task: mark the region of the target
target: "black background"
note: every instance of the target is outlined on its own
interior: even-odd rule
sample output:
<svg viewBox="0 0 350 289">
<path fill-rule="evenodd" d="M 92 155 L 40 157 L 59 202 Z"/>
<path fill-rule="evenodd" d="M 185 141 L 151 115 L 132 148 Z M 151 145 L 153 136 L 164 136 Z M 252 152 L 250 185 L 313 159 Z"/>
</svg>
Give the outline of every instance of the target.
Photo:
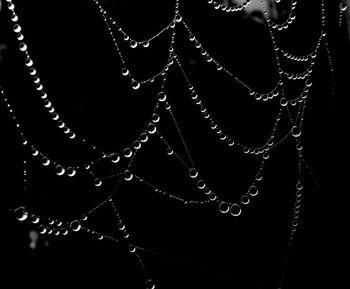
<svg viewBox="0 0 350 289">
<path fill-rule="evenodd" d="M 156 253 L 142 253 L 147 269 L 159 288 L 277 288 L 288 240 L 297 166 L 293 141 L 289 139 L 271 154 L 259 196 L 238 219 L 219 214 L 215 206 L 185 207 L 156 195 L 148 188 L 138 184 L 122 185 L 115 198 L 135 243 Z M 119 151 L 135 139 L 149 119 L 159 86 L 159 80 L 134 92 L 120 74 L 121 64 L 102 20 L 91 1 L 58 2 L 38 0 L 14 2 L 26 41 L 42 82 L 60 115 L 76 131 L 106 151 Z M 23 204 L 40 214 L 69 220 L 88 210 L 108 195 L 108 188 L 96 191 L 87 177 L 63 181 L 51 172 L 41 169 L 37 161 L 30 161 L 28 192 L 23 198 L 21 170 L 22 155 L 20 141 L 2 101 L 1 109 L 2 145 L 2 234 L 2 276 L 12 284 L 23 284 L 49 288 L 57 284 L 68 286 L 73 283 L 80 287 L 93 284 L 105 289 L 110 283 L 117 288 L 142 288 L 143 278 L 134 259 L 125 253 L 126 248 L 109 241 L 99 241 L 83 233 L 62 237 L 40 236 L 37 250 L 30 250 L 28 233 L 34 226 L 17 223 L 10 210 Z M 326 51 L 323 44 L 312 75 L 313 84 L 305 119 L 304 138 L 305 156 L 321 187 L 316 188 L 309 174 L 305 173 L 305 203 L 297 237 L 293 242 L 283 288 L 340 288 L 344 274 L 340 264 L 344 257 L 344 205 L 346 192 L 344 167 L 348 152 L 345 143 L 347 113 L 343 113 L 349 58 L 349 49 L 345 27 L 338 28 L 338 4 L 326 0 L 328 36 L 335 69 L 335 94 L 332 96 L 332 75 L 329 70 Z M 270 39 L 265 25 L 258 24 L 240 14 L 229 14 L 214 10 L 203 1 L 181 1 L 180 9 L 185 20 L 215 58 L 257 90 L 270 90 L 277 77 Z M 258 144 L 269 132 L 278 107 L 278 100 L 270 103 L 255 103 L 239 85 L 204 62 L 188 41 L 183 29 L 178 25 L 175 49 L 207 106 L 226 130 L 244 143 Z M 208 183 L 222 196 L 231 199 L 245 190 L 255 172 L 258 161 L 237 151 L 228 150 L 213 137 L 189 98 L 185 81 L 177 67 L 172 66 L 166 87 L 167 95 L 195 162 Z M 37 147 L 63 162 L 88 159 L 93 156 L 86 149 L 63 138 L 40 106 L 39 99 L 24 68 L 23 55 L 18 53 L 7 10 L 0 13 L 1 39 L 8 44 L 1 67 L 1 85 L 13 105 L 24 132 Z M 175 194 L 194 199 L 198 197 L 180 164 L 166 155 L 164 145 L 153 138 L 139 154 L 133 167 L 137 174 Z M 105 7 L 134 39 L 142 39 L 154 34 L 171 20 L 175 1 L 109 1 Z M 281 46 L 298 54 L 304 54 L 312 50 L 319 36 L 320 26 L 320 2 L 313 0 L 298 4 L 296 21 L 287 32 L 277 33 Z M 159 71 L 165 63 L 170 33 L 166 33 L 146 48 L 131 49 L 121 40 L 121 48 L 137 78 L 145 78 Z M 109 207 L 87 221 L 92 226 L 110 235 L 116 230 Z M 161 113 L 161 131 L 184 157 L 184 152 L 171 120 L 166 113 Z M 292 84 L 289 91 L 302 87 Z"/>
</svg>

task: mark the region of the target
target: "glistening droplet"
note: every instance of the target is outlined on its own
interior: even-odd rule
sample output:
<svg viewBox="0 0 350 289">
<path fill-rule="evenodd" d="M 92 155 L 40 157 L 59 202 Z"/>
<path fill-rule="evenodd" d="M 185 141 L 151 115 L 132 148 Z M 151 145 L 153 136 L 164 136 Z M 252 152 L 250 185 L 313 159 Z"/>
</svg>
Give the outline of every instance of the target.
<svg viewBox="0 0 350 289">
<path fill-rule="evenodd" d="M 75 220 L 71 222 L 70 225 L 71 230 L 75 232 L 79 231 L 81 229 L 81 225 L 79 221 L 77 220 Z"/>
<path fill-rule="evenodd" d="M 28 213 L 25 208 L 26 207 L 23 206 L 16 208 L 14 211 L 15 216 L 18 221 L 25 221 L 28 217 Z"/>
</svg>

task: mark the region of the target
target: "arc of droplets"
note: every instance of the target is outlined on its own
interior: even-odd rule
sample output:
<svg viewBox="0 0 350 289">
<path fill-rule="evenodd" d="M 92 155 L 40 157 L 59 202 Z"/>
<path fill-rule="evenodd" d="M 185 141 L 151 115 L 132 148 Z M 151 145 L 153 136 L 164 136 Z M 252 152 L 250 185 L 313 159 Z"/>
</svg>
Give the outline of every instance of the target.
<svg viewBox="0 0 350 289">
<path fill-rule="evenodd" d="M 36 90 L 40 95 L 44 109 L 50 114 L 52 120 L 56 123 L 57 127 L 61 130 L 66 137 L 71 140 L 75 140 L 86 145 L 96 152 L 102 155 L 105 153 L 99 149 L 85 138 L 78 135 L 63 121 L 50 100 L 47 93 L 46 93 L 36 68 L 34 66 L 34 62 L 28 50 L 28 46 L 24 41 L 24 37 L 21 26 L 19 23 L 19 18 L 15 11 L 15 6 L 11 0 L 6 0 L 8 3 L 7 7 L 11 14 L 11 20 L 13 24 L 13 31 L 16 35 L 16 38 L 18 42 L 18 47 L 19 51 L 23 54 L 25 59 L 24 62 L 29 74 L 32 78 L 33 83 Z"/>
<path fill-rule="evenodd" d="M 262 100 L 267 101 L 265 100 L 271 99 L 279 95 L 279 91 L 278 89 L 281 85 L 281 73 L 280 73 L 275 85 L 270 91 L 266 92 L 258 92 L 254 89 L 249 86 L 243 81 L 230 71 L 222 64 L 211 55 L 209 53 L 207 49 L 203 47 L 203 46 L 184 20 L 181 21 L 181 22 L 188 33 L 188 37 L 189 41 L 193 43 L 194 47 L 198 50 L 200 50 L 201 55 L 206 58 L 206 62 L 215 64 L 216 70 L 225 72 L 228 75 L 241 85 L 246 88 L 250 95 L 255 97 L 256 100 Z"/>
<path fill-rule="evenodd" d="M 275 137 L 275 133 L 277 129 L 280 118 L 282 114 L 282 107 L 278 112 L 273 126 L 272 131 L 267 139 L 263 145 L 259 147 L 252 147 L 243 144 L 239 142 L 230 136 L 221 129 L 213 117 L 209 112 L 205 106 L 200 98 L 188 76 L 185 71 L 177 55 L 175 55 L 175 59 L 188 85 L 188 89 L 190 93 L 191 98 L 198 107 L 204 119 L 208 121 L 210 126 L 211 130 L 215 132 L 220 140 L 226 144 L 230 147 L 237 146 L 243 153 L 255 155 L 265 154 L 273 144 L 273 140 Z"/>
<path fill-rule="evenodd" d="M 129 78 L 131 87 L 136 90 L 139 89 L 142 84 L 149 83 L 153 82 L 156 78 L 160 77 L 166 73 L 171 65 L 172 65 L 172 61 L 171 57 L 168 58 L 167 63 L 161 71 L 150 77 L 144 80 L 137 80 L 131 73 L 129 69 L 126 61 L 123 55 L 116 39 L 113 33 L 111 25 L 116 26 L 118 31 L 122 34 L 125 41 L 129 41 L 130 48 L 135 48 L 138 46 L 138 42 L 127 35 L 122 28 L 117 25 L 115 19 L 109 16 L 108 15 L 106 10 L 104 10 L 97 0 L 93 0 L 97 7 L 100 14 L 101 15 L 110 35 L 120 59 L 122 66 L 121 72 L 122 76 Z M 172 30 L 171 39 L 169 47 L 171 47 L 174 41 L 175 35 L 176 34 L 175 29 L 176 23 L 181 22 L 182 18 L 177 11 L 178 11 L 178 0 L 176 0 L 175 9 L 175 14 L 174 18 L 167 28 L 162 29 L 161 32 L 151 37 L 152 40 L 161 35 L 165 31 L 171 28 Z M 149 44 L 145 46 L 148 47 L 150 42 L 145 41 Z M 144 48 L 145 47 L 144 42 L 142 40 Z"/>
<path fill-rule="evenodd" d="M 241 11 L 248 6 L 251 2 L 251 0 L 246 0 L 243 2 L 239 4 L 235 4 L 231 3 L 229 5 L 221 4 L 220 2 L 213 0 L 207 0 L 207 3 L 211 5 L 215 10 L 219 10 L 230 13 L 231 12 L 237 12 Z"/>
<path fill-rule="evenodd" d="M 272 28 L 280 31 L 288 29 L 291 24 L 293 23 L 296 18 L 295 9 L 296 11 L 297 3 L 298 3 L 297 0 L 291 0 L 291 6 L 290 11 L 287 18 L 284 22 L 280 24 L 274 23 L 272 21 L 271 28 Z M 277 0 L 276 2 L 278 3 Z"/>
</svg>

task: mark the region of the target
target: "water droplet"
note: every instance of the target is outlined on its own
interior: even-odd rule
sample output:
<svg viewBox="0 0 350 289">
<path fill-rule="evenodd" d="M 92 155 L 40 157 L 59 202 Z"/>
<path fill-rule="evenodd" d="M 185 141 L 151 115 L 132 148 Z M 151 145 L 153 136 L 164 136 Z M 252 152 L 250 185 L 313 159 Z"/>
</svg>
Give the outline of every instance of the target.
<svg viewBox="0 0 350 289">
<path fill-rule="evenodd" d="M 146 288 L 147 289 L 155 289 L 155 285 L 153 281 L 151 280 L 153 279 L 148 279 L 145 284 Z"/>
<path fill-rule="evenodd" d="M 22 41 L 24 39 L 24 35 L 20 33 L 16 33 L 18 34 L 16 36 L 19 41 Z"/>
<path fill-rule="evenodd" d="M 129 43 L 130 47 L 132 48 L 136 48 L 138 44 L 135 40 L 131 40 Z"/>
<path fill-rule="evenodd" d="M 123 231 L 125 229 L 125 225 L 123 223 L 119 223 L 118 225 L 118 229 L 121 231 Z"/>
<path fill-rule="evenodd" d="M 280 105 L 283 106 L 287 106 L 288 102 L 288 100 L 284 97 L 283 96 L 280 100 Z"/>
<path fill-rule="evenodd" d="M 291 132 L 293 137 L 299 137 L 301 135 L 301 131 L 299 127 L 297 126 L 293 126 Z"/>
<path fill-rule="evenodd" d="M 75 168 L 71 167 L 68 167 L 66 173 L 67 171 L 67 175 L 70 177 L 71 177 L 75 176 L 76 172 Z"/>
<path fill-rule="evenodd" d="M 113 153 L 110 157 L 110 158 L 113 164 L 114 163 L 118 163 L 120 161 L 120 157 L 119 154 L 115 153 Z"/>
<path fill-rule="evenodd" d="M 98 241 L 99 240 L 103 240 L 104 236 L 102 234 L 98 233 L 97 236 Z"/>
<path fill-rule="evenodd" d="M 45 234 L 47 232 L 47 228 L 43 225 L 40 225 L 38 229 L 40 234 Z"/>
<path fill-rule="evenodd" d="M 198 180 L 197 183 L 197 188 L 201 190 L 205 188 L 205 186 L 206 186 L 204 181 L 202 180 Z"/>
<path fill-rule="evenodd" d="M 55 169 L 56 173 L 58 176 L 62 176 L 65 172 L 65 168 L 64 170 L 63 166 L 59 165 L 57 165 Z"/>
<path fill-rule="evenodd" d="M 175 21 L 177 22 L 181 22 L 182 20 L 182 16 L 179 14 L 178 13 L 175 17 Z"/>
<path fill-rule="evenodd" d="M 134 245 L 130 244 L 128 247 L 129 252 L 132 253 L 136 252 L 136 249 Z"/>
<path fill-rule="evenodd" d="M 70 225 L 71 230 L 75 232 L 79 231 L 81 229 L 81 225 L 79 221 L 77 220 L 75 220 L 71 222 Z"/>
<path fill-rule="evenodd" d="M 14 22 L 17 22 L 18 21 L 18 17 L 14 12 L 11 16 L 11 20 Z"/>
<path fill-rule="evenodd" d="M 32 156 L 38 156 L 39 152 L 38 150 L 33 147 L 32 146 L 31 152 Z"/>
<path fill-rule="evenodd" d="M 150 42 L 146 40 L 147 41 L 143 41 L 142 44 L 142 45 L 144 48 L 148 48 L 150 44 Z"/>
<path fill-rule="evenodd" d="M 154 134 L 155 133 L 157 129 L 155 125 L 152 123 L 150 123 L 147 128 L 149 134 Z"/>
<path fill-rule="evenodd" d="M 94 184 L 96 187 L 100 187 L 102 185 L 102 181 L 98 178 L 95 178 L 94 180 Z"/>
<path fill-rule="evenodd" d="M 250 201 L 250 199 L 248 195 L 246 194 L 244 194 L 241 198 L 241 203 L 245 205 L 247 205 Z"/>
<path fill-rule="evenodd" d="M 39 223 L 40 219 L 39 217 L 33 214 L 32 216 L 31 214 L 30 221 L 34 224 L 35 224 Z"/>
<path fill-rule="evenodd" d="M 158 114 L 154 113 L 152 116 L 152 122 L 154 123 L 158 123 L 160 119 L 160 118 Z"/>
<path fill-rule="evenodd" d="M 84 169 L 88 170 L 90 168 L 90 164 L 84 164 Z"/>
<path fill-rule="evenodd" d="M 27 50 L 27 45 L 23 42 L 22 41 L 19 45 L 19 49 L 23 52 Z"/>
<path fill-rule="evenodd" d="M 269 157 L 269 155 L 266 151 L 263 155 L 263 159 L 267 160 Z"/>
<path fill-rule="evenodd" d="M 305 82 L 306 87 L 311 87 L 312 85 L 312 81 L 309 79 L 308 78 Z"/>
<path fill-rule="evenodd" d="M 127 169 L 124 173 L 124 180 L 127 181 L 131 181 L 133 178 L 133 174 L 128 170 Z"/>
<path fill-rule="evenodd" d="M 198 176 L 198 172 L 195 168 L 191 168 L 189 171 L 189 176 L 192 178 L 196 178 Z"/>
<path fill-rule="evenodd" d="M 16 23 L 13 27 L 14 32 L 19 33 L 21 30 L 21 26 L 17 24 Z"/>
<path fill-rule="evenodd" d="M 61 234 L 64 236 L 68 235 L 68 230 L 65 228 L 61 230 Z"/>
<path fill-rule="evenodd" d="M 18 221 L 25 221 L 28 217 L 28 213 L 25 208 L 26 207 L 23 206 L 16 208 L 14 211 L 15 216 Z"/>
<path fill-rule="evenodd" d="M 129 75 L 129 70 L 126 68 L 122 68 L 121 72 L 123 76 L 125 76 Z"/>
<path fill-rule="evenodd" d="M 33 64 L 33 62 L 31 58 L 26 58 L 25 63 L 25 64 L 27 67 L 31 67 Z M 40 80 L 41 79 L 37 78 L 33 81 L 36 83 L 40 81 Z"/>
<path fill-rule="evenodd" d="M 296 185 L 296 189 L 299 191 L 303 189 L 303 185 L 301 181 L 299 180 Z"/>
<path fill-rule="evenodd" d="M 170 155 L 168 156 L 173 155 L 174 151 L 169 147 L 167 147 L 166 151 L 167 155 Z"/>
<path fill-rule="evenodd" d="M 341 2 L 339 6 L 340 11 L 343 12 L 347 10 L 347 6 L 346 2 Z"/>
<path fill-rule="evenodd" d="M 139 140 L 135 140 L 133 143 L 133 147 L 135 150 L 139 150 L 141 147 L 141 142 Z"/>
<path fill-rule="evenodd" d="M 74 132 L 70 131 L 68 134 L 68 136 L 70 139 L 74 139 L 76 136 Z"/>
<path fill-rule="evenodd" d="M 230 204 L 226 202 L 221 202 L 219 205 L 219 211 L 222 213 L 228 213 L 230 209 Z"/>
<path fill-rule="evenodd" d="M 123 152 L 124 157 L 129 158 L 133 155 L 133 151 L 129 148 L 128 147 L 124 149 Z"/>
<path fill-rule="evenodd" d="M 192 41 L 196 40 L 195 39 L 195 36 L 192 34 L 189 35 L 189 40 Z"/>
<path fill-rule="evenodd" d="M 240 215 L 241 213 L 241 207 L 236 203 L 235 203 L 231 205 L 230 210 L 231 215 L 235 216 L 236 217 Z"/>
<path fill-rule="evenodd" d="M 131 85 L 134 90 L 136 90 L 140 88 L 140 84 L 137 80 L 133 79 L 132 78 Z"/>
<path fill-rule="evenodd" d="M 161 90 L 158 94 L 158 101 L 163 102 L 165 101 L 167 97 L 165 93 L 162 91 Z"/>
<path fill-rule="evenodd" d="M 234 144 L 234 140 L 230 138 L 227 140 L 227 142 L 229 146 L 233 146 Z"/>
<path fill-rule="evenodd" d="M 148 136 L 146 132 L 143 132 L 140 136 L 140 140 L 143 144 L 144 143 L 148 141 Z"/>
<path fill-rule="evenodd" d="M 256 196 L 258 193 L 258 188 L 254 185 L 252 185 L 248 190 L 249 195 L 254 196 Z"/>
<path fill-rule="evenodd" d="M 209 196 L 209 200 L 211 201 L 215 201 L 217 198 L 216 194 L 210 191 Z"/>
<path fill-rule="evenodd" d="M 30 68 L 29 71 L 30 75 L 34 76 L 35 74 L 36 76 L 36 70 L 34 68 Z"/>
</svg>

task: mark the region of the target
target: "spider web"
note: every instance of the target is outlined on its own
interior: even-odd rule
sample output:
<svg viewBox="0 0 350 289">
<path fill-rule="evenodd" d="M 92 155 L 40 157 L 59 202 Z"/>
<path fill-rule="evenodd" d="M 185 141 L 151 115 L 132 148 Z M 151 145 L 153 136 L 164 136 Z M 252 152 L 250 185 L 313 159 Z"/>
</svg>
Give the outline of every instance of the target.
<svg viewBox="0 0 350 289">
<path fill-rule="evenodd" d="M 321 3 L 299 4 L 318 12 L 314 22 L 301 32 L 307 14 L 299 13 L 288 29 L 279 32 L 265 24 L 259 25 L 236 14 L 211 7 L 206 2 L 196 5 L 179 2 L 180 15 L 174 14 L 175 3 L 140 4 L 137 11 L 127 4 L 113 3 L 99 11 L 98 2 L 75 4 L 67 10 L 61 8 L 69 21 L 62 23 L 50 18 L 61 16 L 51 4 L 39 2 L 33 7 L 15 3 L 28 50 L 9 54 L 3 96 L 13 119 L 19 126 L 20 137 L 16 137 L 15 153 L 23 150 L 17 144 L 24 142 L 25 193 L 17 182 L 13 191 L 19 192 L 10 202 L 16 217 L 24 219 L 26 226 L 42 232 L 46 239 L 65 243 L 68 239 L 73 243 L 58 249 L 53 258 L 75 251 L 81 268 L 70 273 L 80 282 L 89 282 L 88 272 L 100 275 L 83 263 L 100 262 L 102 274 L 117 275 L 114 281 L 129 288 L 175 287 L 189 288 L 222 287 L 235 282 L 239 288 L 258 288 L 262 286 L 284 286 L 285 264 L 294 237 L 292 221 L 296 220 L 303 229 L 303 208 L 294 219 L 300 189 L 294 189 L 302 181 L 311 193 L 314 189 L 314 177 L 308 163 L 295 147 L 306 146 L 296 130 L 308 116 L 306 101 L 317 104 L 315 90 L 323 90 L 322 86 L 315 87 L 314 81 L 333 77 L 325 63 L 333 67 L 326 33 L 322 34 Z M 28 70 L 23 63 L 28 59 L 29 52 L 40 80 L 28 75 Z M 303 44 L 290 42 L 287 38 L 300 34 L 309 35 Z M 210 266 L 193 271 L 188 267 L 202 263 Z M 270 275 L 261 270 L 269 256 Z M 267 248 L 279 251 L 272 257 L 263 251 Z M 18 44 L 12 39 L 10 51 L 17 51 Z M 328 96 L 334 92 L 333 84 L 328 81 Z M 107 265 L 111 259 L 117 269 L 117 274 Z M 167 264 L 166 268 L 158 268 L 158 258 Z M 153 22 L 151 11 L 162 11 Z M 328 76 L 314 76 L 318 68 Z M 150 40 L 147 48 L 145 42 L 160 31 L 159 37 Z M 36 8 L 41 18 L 30 17 Z M 46 28 L 46 23 L 61 23 Z M 273 43 L 282 49 L 274 52 Z M 62 269 L 58 269 L 58 276 L 64 275 Z M 239 276 L 226 271 L 240 272 Z M 283 105 L 283 96 L 289 104 Z M 280 78 L 285 81 L 278 87 Z M 277 36 L 272 41 L 270 33 Z M 100 257 L 97 252 L 107 252 Z M 305 207 L 312 205 L 305 200 Z"/>
</svg>

